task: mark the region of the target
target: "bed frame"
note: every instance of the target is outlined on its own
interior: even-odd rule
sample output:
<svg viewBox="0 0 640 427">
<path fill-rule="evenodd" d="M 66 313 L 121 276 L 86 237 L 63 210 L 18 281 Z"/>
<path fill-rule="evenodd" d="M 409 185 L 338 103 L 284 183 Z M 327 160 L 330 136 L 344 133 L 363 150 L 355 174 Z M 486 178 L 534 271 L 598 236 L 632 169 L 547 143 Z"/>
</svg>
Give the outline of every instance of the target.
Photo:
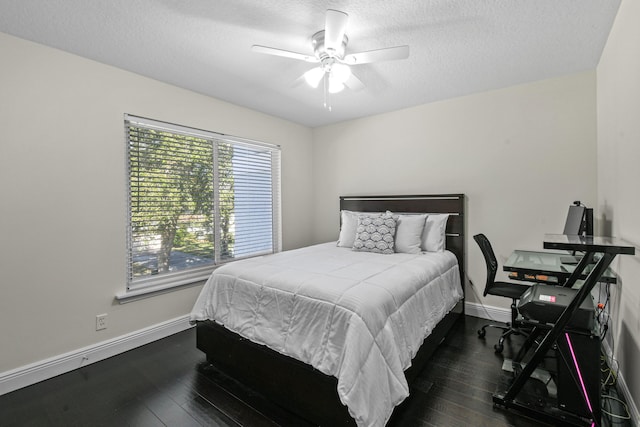
<svg viewBox="0 0 640 427">
<path fill-rule="evenodd" d="M 284 409 L 316 425 L 327 426 L 355 426 L 355 422 L 339 399 L 337 392 L 337 378 L 324 374 L 307 364 L 280 354 L 264 346 L 256 344 L 211 321 L 197 322 L 197 348 L 206 353 L 208 362 L 224 375 L 230 377 Z M 350 196 L 340 197 L 340 209 L 367 212 L 393 211 L 399 213 L 450 213 L 446 231 L 447 239 L 446 246 L 457 256 L 464 290 L 466 253 L 465 248 L 465 199 L 463 194 L 448 194 L 444 195 L 400 196 Z M 412 366 L 404 372 L 410 385 L 416 378 L 459 317 L 464 315 L 464 298 L 434 329 L 426 339 L 413 360 Z"/>
</svg>

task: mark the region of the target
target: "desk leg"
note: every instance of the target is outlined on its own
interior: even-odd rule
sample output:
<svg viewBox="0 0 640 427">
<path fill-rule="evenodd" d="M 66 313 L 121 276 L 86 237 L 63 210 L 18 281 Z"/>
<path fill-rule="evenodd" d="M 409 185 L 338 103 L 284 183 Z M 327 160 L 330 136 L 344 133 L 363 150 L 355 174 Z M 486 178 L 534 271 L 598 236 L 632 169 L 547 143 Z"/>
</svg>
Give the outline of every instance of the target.
<svg viewBox="0 0 640 427">
<path fill-rule="evenodd" d="M 563 287 L 572 287 L 581 276 L 583 272 L 586 268 L 588 264 L 593 260 L 594 253 L 588 252 L 581 258 L 578 264 L 565 283 L 562 284 Z"/>
<path fill-rule="evenodd" d="M 589 294 L 604 272 L 608 267 L 614 258 L 616 254 L 605 253 L 588 276 L 585 282 L 571 302 L 563 312 L 554 326 L 545 336 L 533 355 L 531 359 L 514 380 L 504 396 L 494 395 L 494 402 L 508 407 L 523 387 L 533 372 L 543 359 L 548 351 L 561 335 L 564 329 L 579 307 L 584 300 Z M 599 424 L 601 420 L 594 421 Z M 577 272 L 578 277 L 582 272 Z"/>
<path fill-rule="evenodd" d="M 537 326 L 535 326 L 518 352 L 516 356 L 512 361 L 519 364 L 532 347 L 535 341 L 541 334 L 542 330 Z"/>
</svg>

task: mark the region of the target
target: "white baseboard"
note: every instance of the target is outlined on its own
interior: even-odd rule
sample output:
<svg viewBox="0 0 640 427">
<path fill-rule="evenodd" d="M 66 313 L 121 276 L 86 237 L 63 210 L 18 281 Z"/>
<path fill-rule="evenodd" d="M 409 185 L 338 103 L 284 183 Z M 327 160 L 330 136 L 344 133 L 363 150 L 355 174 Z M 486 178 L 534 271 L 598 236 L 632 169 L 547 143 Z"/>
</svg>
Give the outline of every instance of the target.
<svg viewBox="0 0 640 427">
<path fill-rule="evenodd" d="M 482 304 L 470 302 L 465 302 L 465 314 L 475 317 L 483 318 L 488 320 L 506 323 L 511 321 L 511 308 L 502 308 L 490 306 L 486 306 Z"/>
<path fill-rule="evenodd" d="M 0 373 L 0 395 L 4 394 L 102 360 L 185 330 L 190 328 L 189 316 L 183 316 L 108 340 L 8 371 Z"/>
</svg>

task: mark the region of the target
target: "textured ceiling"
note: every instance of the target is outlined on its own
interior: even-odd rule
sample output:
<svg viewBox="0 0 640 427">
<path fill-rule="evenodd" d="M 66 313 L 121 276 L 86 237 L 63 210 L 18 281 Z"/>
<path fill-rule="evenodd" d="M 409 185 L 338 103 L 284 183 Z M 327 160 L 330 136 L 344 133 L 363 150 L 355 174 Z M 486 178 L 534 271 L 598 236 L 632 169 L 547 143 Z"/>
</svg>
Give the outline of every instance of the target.
<svg viewBox="0 0 640 427">
<path fill-rule="evenodd" d="M 50 46 L 220 99 L 313 127 L 464 95 L 592 69 L 596 67 L 621 0 L 341 0 L 337 1 L 291 0 L 1 0 L 0 5 L 0 31 Z M 328 7 L 349 13 L 347 53 L 400 45 L 410 45 L 409 59 L 356 66 L 352 70 L 367 87 L 359 92 L 347 90 L 331 96 L 332 112 L 323 107 L 323 92 L 300 83 L 299 77 L 314 64 L 251 52 L 251 45 L 258 44 L 311 54 L 311 35 L 324 28 L 325 14 Z"/>
</svg>

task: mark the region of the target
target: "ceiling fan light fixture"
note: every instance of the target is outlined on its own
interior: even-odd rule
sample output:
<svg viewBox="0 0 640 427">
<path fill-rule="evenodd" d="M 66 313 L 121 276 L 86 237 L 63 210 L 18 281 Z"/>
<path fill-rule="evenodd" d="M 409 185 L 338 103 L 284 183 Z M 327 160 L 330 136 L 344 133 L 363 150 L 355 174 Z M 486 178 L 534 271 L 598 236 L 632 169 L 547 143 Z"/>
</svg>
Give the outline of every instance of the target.
<svg viewBox="0 0 640 427">
<path fill-rule="evenodd" d="M 349 66 L 344 64 L 338 63 L 334 63 L 330 71 L 330 76 L 331 80 L 334 80 L 342 84 L 344 84 L 348 80 L 351 75 L 351 70 Z"/>
<path fill-rule="evenodd" d="M 341 82 L 337 81 L 336 79 L 330 78 L 328 80 L 328 92 L 332 94 L 334 94 L 340 92 L 345 89 L 345 85 Z"/>
<path fill-rule="evenodd" d="M 313 88 L 317 88 L 325 73 L 325 71 L 320 67 L 316 67 L 304 73 L 304 78 L 308 85 Z"/>
</svg>

